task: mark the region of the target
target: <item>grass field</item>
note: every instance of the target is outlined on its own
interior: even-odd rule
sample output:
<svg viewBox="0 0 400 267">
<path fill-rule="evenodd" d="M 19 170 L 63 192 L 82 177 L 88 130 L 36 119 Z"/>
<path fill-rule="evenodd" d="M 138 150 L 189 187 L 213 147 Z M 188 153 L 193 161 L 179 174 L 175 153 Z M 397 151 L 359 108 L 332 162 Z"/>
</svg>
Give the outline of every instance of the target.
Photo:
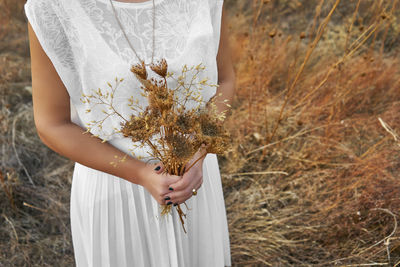
<svg viewBox="0 0 400 267">
<path fill-rule="evenodd" d="M 219 158 L 230 232 L 233 266 L 400 266 L 400 232 L 399 228 L 400 194 L 400 45 L 400 0 L 225 0 L 231 33 L 231 43 L 237 79 L 237 95 L 227 124 L 234 138 L 234 147 Z M 0 167 L 0 266 L 73 266 L 73 256 L 69 219 L 69 198 L 73 163 L 57 155 L 42 144 L 35 131 L 32 112 L 28 40 L 22 0 L 0 0 Z"/>
</svg>

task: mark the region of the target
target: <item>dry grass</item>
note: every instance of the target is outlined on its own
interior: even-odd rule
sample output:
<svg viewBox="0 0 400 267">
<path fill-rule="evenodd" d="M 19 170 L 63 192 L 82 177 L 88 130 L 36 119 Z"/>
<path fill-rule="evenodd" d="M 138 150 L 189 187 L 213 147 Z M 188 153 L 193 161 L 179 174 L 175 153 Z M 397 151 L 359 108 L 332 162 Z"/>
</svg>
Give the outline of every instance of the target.
<svg viewBox="0 0 400 267">
<path fill-rule="evenodd" d="M 398 227 L 400 204 L 399 158 L 400 154 L 400 92 L 399 25 L 400 2 L 395 0 L 363 0 L 343 1 L 334 9 L 336 1 L 311 0 L 295 1 L 240 1 L 226 0 L 231 16 L 232 41 L 237 79 L 237 93 L 231 118 L 227 122 L 235 139 L 234 148 L 219 159 L 224 187 L 231 239 L 232 259 L 235 266 L 363 266 L 400 266 L 400 233 Z M 29 59 L 25 23 L 21 14 L 23 1 L 18 1 L 18 5 L 13 5 L 8 18 L 0 18 L 1 22 L 11 21 L 6 28 L 8 38 L 0 42 L 1 118 L 0 213 L 1 264 L 7 266 L 71 266 L 73 261 L 69 225 L 69 204 L 71 164 L 68 160 L 58 157 L 40 143 L 34 131 L 29 90 Z"/>
</svg>

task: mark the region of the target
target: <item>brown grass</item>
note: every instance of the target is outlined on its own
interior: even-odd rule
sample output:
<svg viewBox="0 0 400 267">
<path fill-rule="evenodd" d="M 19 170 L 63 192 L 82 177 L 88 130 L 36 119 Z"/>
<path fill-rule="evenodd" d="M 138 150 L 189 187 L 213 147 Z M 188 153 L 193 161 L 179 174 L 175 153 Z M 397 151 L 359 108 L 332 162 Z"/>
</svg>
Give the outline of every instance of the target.
<svg viewBox="0 0 400 267">
<path fill-rule="evenodd" d="M 235 141 L 232 149 L 219 158 L 229 223 L 233 264 L 237 266 L 372 266 L 400 266 L 400 233 L 398 227 L 400 204 L 399 158 L 400 154 L 400 92 L 399 25 L 400 2 L 395 0 L 372 1 L 368 0 L 341 1 L 335 9 L 335 0 L 271 1 L 241 1 L 225 0 L 231 16 L 232 43 L 237 77 L 237 92 L 232 115 L 227 122 Z M 1 264 L 7 266 L 71 266 L 73 262 L 69 225 L 69 200 L 72 164 L 67 160 L 56 156 L 41 144 L 34 131 L 29 89 L 29 51 L 27 46 L 25 22 L 20 14 L 23 1 L 19 1 L 11 12 L 12 16 L 0 21 L 10 21 L 6 41 L 0 41 L 1 118 L 0 213 Z"/>
</svg>

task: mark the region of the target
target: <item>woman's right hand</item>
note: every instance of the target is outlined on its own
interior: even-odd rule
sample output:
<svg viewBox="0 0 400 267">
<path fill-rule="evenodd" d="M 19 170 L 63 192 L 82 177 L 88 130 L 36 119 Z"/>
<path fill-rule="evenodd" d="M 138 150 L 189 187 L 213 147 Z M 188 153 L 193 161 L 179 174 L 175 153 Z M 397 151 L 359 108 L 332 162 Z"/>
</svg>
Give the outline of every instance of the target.
<svg viewBox="0 0 400 267">
<path fill-rule="evenodd" d="M 140 177 L 140 183 L 153 197 L 159 204 L 164 205 L 169 203 L 168 199 L 164 199 L 164 195 L 170 192 L 169 185 L 174 183 L 180 180 L 182 176 L 171 175 L 167 173 L 163 173 L 163 166 L 160 164 L 146 164 L 146 166 L 142 169 Z M 161 168 L 157 168 L 158 165 Z"/>
</svg>

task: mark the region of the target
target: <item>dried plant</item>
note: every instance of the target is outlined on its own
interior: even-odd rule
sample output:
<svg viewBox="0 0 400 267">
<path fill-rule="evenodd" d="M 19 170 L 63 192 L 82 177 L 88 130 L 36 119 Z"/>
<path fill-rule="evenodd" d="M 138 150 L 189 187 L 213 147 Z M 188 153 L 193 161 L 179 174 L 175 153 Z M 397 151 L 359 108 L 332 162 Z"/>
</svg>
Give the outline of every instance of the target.
<svg viewBox="0 0 400 267">
<path fill-rule="evenodd" d="M 103 105 L 107 109 L 103 109 L 104 117 L 99 120 L 88 123 L 87 133 L 91 131 L 94 126 L 102 129 L 104 121 L 112 116 L 117 116 L 122 119 L 121 128 L 115 131 L 132 140 L 134 148 L 147 146 L 151 149 L 148 151 L 150 158 L 160 160 L 165 167 L 165 173 L 181 176 L 208 153 L 222 154 L 230 145 L 230 136 L 222 124 L 225 118 L 225 111 L 219 113 L 213 97 L 206 103 L 203 99 L 201 92 L 204 86 L 213 87 L 219 86 L 209 83 L 207 78 L 202 80 L 198 79 L 199 75 L 205 68 L 201 63 L 195 66 L 189 67 L 185 64 L 179 76 L 175 77 L 174 73 L 168 72 L 167 60 L 163 59 L 156 64 L 153 63 L 150 67 L 161 79 L 149 78 L 144 62 L 132 66 L 130 70 L 141 83 L 141 96 L 148 98 L 148 105 L 145 106 L 132 96 L 129 99 L 128 107 L 133 111 L 129 118 L 125 118 L 117 109 L 113 101 L 118 86 L 124 79 L 115 78 L 115 87 L 108 83 L 112 91 L 104 91 L 99 88 L 91 94 L 82 94 L 81 102 L 88 103 L 92 107 L 86 111 L 91 112 L 92 108 L 98 105 Z M 178 204 L 176 208 L 179 214 L 183 227 L 185 214 Z M 168 214 L 171 210 L 171 206 L 163 204 L 162 215 Z M 167 79 L 174 79 L 178 85 L 174 88 L 169 88 Z M 192 159 L 203 146 L 205 151 L 198 159 Z M 186 105 L 190 102 L 196 105 Z M 225 104 L 229 106 L 226 99 Z M 112 161 L 113 166 L 117 164 Z"/>
</svg>

